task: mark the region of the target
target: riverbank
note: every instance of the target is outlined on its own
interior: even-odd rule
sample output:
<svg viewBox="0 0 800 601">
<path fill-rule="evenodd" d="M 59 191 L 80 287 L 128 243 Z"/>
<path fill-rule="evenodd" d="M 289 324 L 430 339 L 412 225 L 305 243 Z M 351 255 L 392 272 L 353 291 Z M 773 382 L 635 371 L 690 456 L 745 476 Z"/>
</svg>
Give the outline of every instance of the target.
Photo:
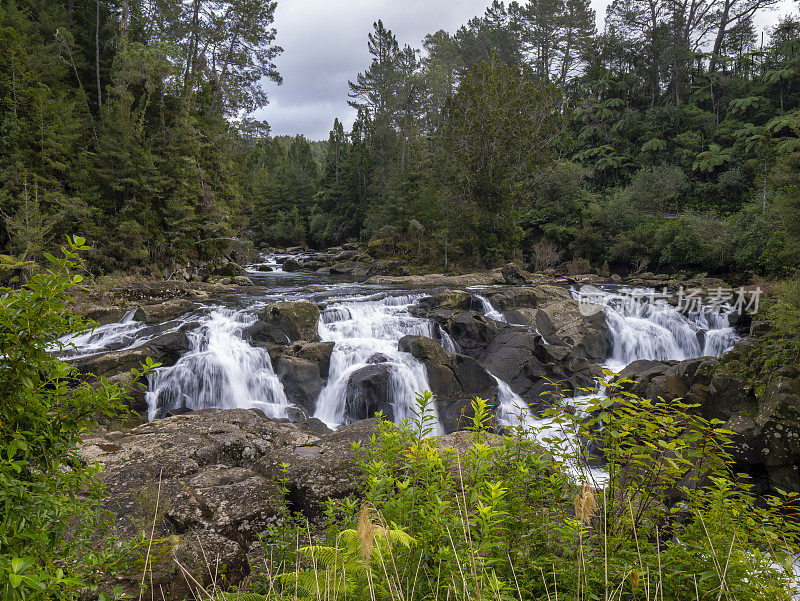
<svg viewBox="0 0 800 601">
<path fill-rule="evenodd" d="M 127 311 L 127 318 L 97 330 L 74 360 L 82 372 L 116 379 L 150 355 L 163 364 L 151 377 L 134 381 L 134 411 L 155 420 L 132 428 L 112 424 L 86 438 L 81 454 L 105 466 L 109 508 L 120 523 L 120 536 L 128 536 L 151 515 L 156 515 L 161 565 L 153 573 L 154 581 L 180 595 L 192 592 L 173 557 L 201 584 L 209 584 L 208 570 L 194 541 L 223 564 L 230 583 L 251 587 L 270 578 L 252 575 L 265 555 L 290 546 L 281 536 L 289 526 L 284 507 L 300 512 L 314 540 L 324 541 L 334 514 L 341 529 L 350 518 L 338 512 L 371 499 L 350 443 L 371 440 L 378 410 L 391 421 L 414 417 L 419 390 L 435 393 L 424 412 L 444 454 L 480 419 L 484 427 L 508 435 L 516 424 L 559 440 L 569 452 L 578 453 L 593 491 L 596 469 L 610 473 L 603 441 L 575 447 L 579 434 L 569 434 L 541 412 L 555 408 L 563 419 L 584 415 L 593 397 L 602 399 L 607 392 L 590 392 L 607 367 L 624 370 L 626 393 L 673 408 L 680 398 L 700 406 L 691 419 L 719 419 L 732 438 L 732 470 L 750 473 L 757 493 L 800 488 L 792 418 L 760 405 L 758 398 L 736 392 L 739 381 L 716 375 L 718 363 L 742 354 L 763 327 L 703 310 L 695 313 L 668 302 L 655 313 L 656 297 L 642 296 L 634 306 L 625 297 L 640 287 L 592 275 L 563 278 L 531 273 L 502 270 L 457 276 L 375 276 L 289 271 L 273 256 L 246 268 L 252 287 L 207 282 L 118 281 L 85 298 L 99 315 L 102 302 L 113 301 L 113 312 Z M 706 304 L 719 280 L 671 280 L 647 274 L 649 280 L 672 288 L 706 285 L 699 299 Z M 599 311 L 586 311 L 576 291 L 588 283 Z M 558 493 L 574 498 L 583 484 L 572 482 Z M 786 376 L 780 411 L 792 404 Z M 265 531 L 272 547 L 263 548 L 257 535 Z M 497 436 L 499 445 L 528 438 Z M 485 410 L 473 404 L 475 396 L 489 400 Z M 666 442 L 678 434 L 652 432 Z M 552 464 L 547 473 L 568 477 Z M 670 496 L 669 508 L 683 497 Z M 374 506 L 392 510 L 376 498 Z M 591 424 L 591 412 L 581 423 Z"/>
</svg>

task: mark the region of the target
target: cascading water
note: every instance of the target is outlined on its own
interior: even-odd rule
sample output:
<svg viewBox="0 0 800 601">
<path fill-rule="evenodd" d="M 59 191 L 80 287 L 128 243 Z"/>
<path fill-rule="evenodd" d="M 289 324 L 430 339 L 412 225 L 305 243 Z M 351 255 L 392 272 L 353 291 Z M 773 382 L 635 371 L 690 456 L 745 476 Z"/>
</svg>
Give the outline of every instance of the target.
<svg viewBox="0 0 800 601">
<path fill-rule="evenodd" d="M 612 352 L 605 366 L 613 370 L 619 370 L 634 361 L 642 359 L 659 360 L 682 360 L 703 356 L 718 356 L 733 347 L 740 335 L 729 325 L 726 313 L 708 305 L 686 314 L 662 300 L 650 303 L 645 300 L 653 292 L 648 290 L 635 290 L 628 294 L 618 294 L 593 288 L 590 294 L 603 297 L 606 319 L 612 338 Z M 581 293 L 573 291 L 573 296 L 580 299 Z"/>
<path fill-rule="evenodd" d="M 357 370 L 376 362 L 385 363 L 390 372 L 389 399 L 397 421 L 411 417 L 416 401 L 416 393 L 430 389 L 424 365 L 409 354 L 398 350 L 398 340 L 407 335 L 419 335 L 433 337 L 433 326 L 429 321 L 411 316 L 409 309 L 422 295 L 408 296 L 390 296 L 380 299 L 345 299 L 331 304 L 321 314 L 319 332 L 322 339 L 335 342 L 330 364 L 328 384 L 319 395 L 314 416 L 334 428 L 346 423 L 352 416 L 346 415 L 348 381 Z M 437 424 L 433 436 L 443 433 L 435 406 L 428 408 L 431 418 Z"/>
<path fill-rule="evenodd" d="M 474 297 L 481 305 L 481 312 L 487 317 L 499 322 L 508 323 L 507 318 L 500 312 L 495 309 L 488 299 L 483 296 L 475 294 Z"/>
<path fill-rule="evenodd" d="M 147 324 L 135 319 L 136 309 L 127 312 L 120 321 L 100 326 L 82 333 L 64 337 L 60 339 L 63 349 L 59 354 L 62 359 L 79 359 L 100 353 L 125 349 L 142 344 L 152 336 L 146 336 Z"/>
<path fill-rule="evenodd" d="M 290 405 L 279 380 L 273 370 L 269 355 L 265 349 L 253 347 L 241 337 L 243 330 L 257 319 L 254 315 L 228 309 L 216 308 L 202 318 L 199 327 L 189 334 L 191 349 L 174 366 L 156 369 L 150 376 L 149 389 L 146 398 L 148 405 L 148 416 L 151 421 L 169 411 L 217 408 L 258 408 L 271 418 L 285 418 Z"/>
<path fill-rule="evenodd" d="M 643 290 L 634 291 L 630 294 L 617 294 L 592 288 L 588 291 L 572 292 L 574 298 L 581 300 L 583 292 L 589 294 L 589 302 L 596 303 L 601 300 L 613 342 L 612 353 L 603 366 L 614 371 L 619 371 L 632 362 L 641 359 L 664 360 L 681 360 L 703 356 L 718 356 L 732 347 L 740 336 L 729 324 L 727 313 L 706 305 L 686 315 L 665 302 L 645 302 L 651 291 Z M 540 419 L 533 416 L 524 400 L 514 393 L 507 384 L 496 378 L 498 382 L 498 407 L 496 413 L 499 425 L 513 427 L 520 427 L 542 441 L 558 441 L 566 446 L 568 457 L 579 457 L 580 443 L 575 432 L 560 420 L 549 418 Z M 571 458 L 567 463 L 576 472 L 598 484 L 606 480 L 607 476 L 603 470 L 576 464 Z M 605 397 L 605 390 L 599 389 L 596 394 L 564 400 L 579 414 L 589 399 Z"/>
<path fill-rule="evenodd" d="M 538 424 L 538 420 L 533 416 L 527 403 L 516 393 L 511 389 L 510 385 L 492 374 L 498 385 L 496 417 L 500 425 L 514 427 L 519 427 L 526 429 L 534 425 Z"/>
</svg>

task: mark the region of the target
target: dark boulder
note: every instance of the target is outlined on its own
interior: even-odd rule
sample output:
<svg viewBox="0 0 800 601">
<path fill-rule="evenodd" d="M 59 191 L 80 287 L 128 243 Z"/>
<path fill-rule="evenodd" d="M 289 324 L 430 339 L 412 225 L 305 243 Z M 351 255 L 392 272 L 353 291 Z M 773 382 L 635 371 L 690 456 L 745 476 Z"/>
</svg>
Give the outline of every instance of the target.
<svg viewBox="0 0 800 601">
<path fill-rule="evenodd" d="M 275 371 L 283 386 L 288 400 L 301 408 L 308 414 L 313 414 L 316 400 L 325 384 L 325 380 L 321 377 L 319 364 L 310 360 L 284 354 L 278 358 L 275 367 Z"/>
<path fill-rule="evenodd" d="M 255 344 L 285 344 L 299 340 L 312 341 L 318 340 L 318 323 L 320 315 L 319 308 L 315 304 L 308 302 L 283 302 L 271 304 L 258 312 L 258 320 L 244 331 L 244 336 Z"/>
<path fill-rule="evenodd" d="M 431 392 L 435 395 L 440 420 L 446 432 L 452 432 L 464 425 L 464 418 L 468 414 L 472 399 L 477 395 L 491 400 L 497 396 L 497 382 L 477 360 L 466 355 L 446 353 L 438 342 L 423 336 L 405 336 L 399 341 L 398 350 L 410 353 L 425 365 Z"/>
<path fill-rule="evenodd" d="M 506 283 L 510 285 L 517 285 L 529 283 L 533 279 L 533 275 L 523 269 L 518 265 L 510 262 L 501 268 L 501 273 Z"/>
<path fill-rule="evenodd" d="M 392 368 L 391 364 L 382 363 L 374 365 L 368 365 L 353 372 L 348 379 L 346 391 L 346 408 L 345 413 L 351 421 L 355 421 L 374 417 L 377 412 L 382 412 L 384 418 L 390 420 L 394 419 L 391 394 L 391 384 Z"/>
<path fill-rule="evenodd" d="M 247 270 L 243 267 L 233 262 L 229 262 L 216 269 L 212 273 L 214 275 L 226 277 L 247 276 Z"/>
</svg>

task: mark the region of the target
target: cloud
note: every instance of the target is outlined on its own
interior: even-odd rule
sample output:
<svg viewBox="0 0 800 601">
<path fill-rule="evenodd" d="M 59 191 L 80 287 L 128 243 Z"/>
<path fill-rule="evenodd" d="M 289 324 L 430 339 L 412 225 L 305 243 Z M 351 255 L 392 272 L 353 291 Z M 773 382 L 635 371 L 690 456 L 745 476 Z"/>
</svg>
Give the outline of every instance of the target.
<svg viewBox="0 0 800 601">
<path fill-rule="evenodd" d="M 352 124 L 355 112 L 347 105 L 348 81 L 369 66 L 370 59 L 367 48 L 367 37 L 375 20 L 382 19 L 385 26 L 393 31 L 401 45 L 407 44 L 419 48 L 426 34 L 442 29 L 453 32 L 472 17 L 483 13 L 490 0 L 278 0 L 274 26 L 277 30 L 277 43 L 285 49 L 276 62 L 285 83 L 280 86 L 268 81 L 266 87 L 271 103 L 254 116 L 269 121 L 274 135 L 292 135 L 301 133 L 310 139 L 327 139 L 335 116 L 341 119 L 347 130 Z M 777 11 L 759 14 L 757 25 L 765 26 L 776 23 L 780 15 L 792 11 L 792 0 L 783 0 Z M 598 15 L 598 25 L 601 29 L 608 0 L 591 0 Z"/>
<path fill-rule="evenodd" d="M 396 35 L 400 43 L 419 47 L 426 34 L 442 29 L 453 31 L 472 17 L 484 12 L 489 0 L 406 0 L 401 2 L 389 0 L 279 0 L 274 25 L 277 30 L 277 43 L 285 49 L 276 62 L 284 81 L 283 85 L 265 84 L 271 103 L 254 116 L 269 121 L 274 135 L 301 133 L 311 139 L 327 139 L 334 117 L 339 117 L 349 129 L 355 116 L 347 103 L 348 81 L 369 66 L 370 59 L 367 48 L 367 37 L 374 21 L 381 19 Z"/>
</svg>

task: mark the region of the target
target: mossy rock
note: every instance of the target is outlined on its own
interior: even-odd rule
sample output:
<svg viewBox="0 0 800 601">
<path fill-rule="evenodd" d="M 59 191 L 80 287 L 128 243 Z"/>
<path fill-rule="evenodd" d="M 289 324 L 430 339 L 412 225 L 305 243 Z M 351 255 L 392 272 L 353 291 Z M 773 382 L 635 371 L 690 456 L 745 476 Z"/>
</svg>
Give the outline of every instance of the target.
<svg viewBox="0 0 800 601">
<path fill-rule="evenodd" d="M 260 319 L 283 332 L 289 341 L 306 340 L 313 341 L 318 339 L 318 324 L 320 316 L 319 306 L 309 302 L 283 302 L 269 305 L 259 314 Z"/>
</svg>

